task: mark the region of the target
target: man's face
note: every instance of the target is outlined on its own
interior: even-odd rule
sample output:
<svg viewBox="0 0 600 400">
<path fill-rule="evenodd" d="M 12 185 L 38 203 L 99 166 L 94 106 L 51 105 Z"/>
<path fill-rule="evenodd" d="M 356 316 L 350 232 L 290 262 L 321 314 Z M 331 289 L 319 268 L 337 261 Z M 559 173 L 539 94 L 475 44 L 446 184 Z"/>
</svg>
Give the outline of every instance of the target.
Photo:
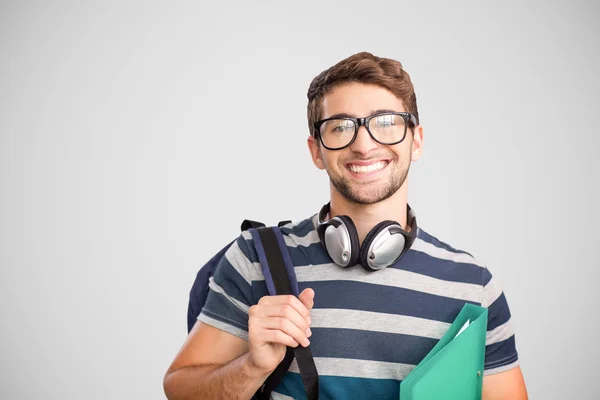
<svg viewBox="0 0 600 400">
<path fill-rule="evenodd" d="M 309 137 L 308 142 L 313 161 L 318 168 L 326 170 L 334 189 L 349 201 L 360 204 L 372 204 L 385 200 L 397 192 L 406 180 L 411 160 L 416 160 L 421 156 L 422 130 L 421 126 L 415 127 L 415 136 L 409 128 L 404 139 L 401 143 L 394 145 L 381 145 L 372 139 L 364 126 L 360 126 L 355 142 L 341 150 L 328 150 L 318 143 L 318 138 Z M 322 108 L 322 119 L 339 114 L 347 114 L 353 117 L 367 117 L 380 110 L 406 111 L 401 101 L 385 88 L 375 85 L 352 82 L 335 88 L 324 97 Z"/>
</svg>

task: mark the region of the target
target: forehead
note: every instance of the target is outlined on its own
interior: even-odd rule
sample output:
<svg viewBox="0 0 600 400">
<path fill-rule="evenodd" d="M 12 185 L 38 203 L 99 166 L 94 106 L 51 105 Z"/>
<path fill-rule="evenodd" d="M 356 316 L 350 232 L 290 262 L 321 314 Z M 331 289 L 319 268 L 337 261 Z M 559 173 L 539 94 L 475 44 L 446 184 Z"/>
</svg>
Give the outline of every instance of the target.
<svg viewBox="0 0 600 400">
<path fill-rule="evenodd" d="M 336 87 L 325 95 L 322 104 L 322 118 L 325 119 L 332 115 L 344 113 L 358 117 L 362 117 L 370 115 L 374 110 L 392 110 L 400 112 L 405 110 L 401 100 L 396 97 L 392 92 L 378 85 L 350 82 Z"/>
</svg>

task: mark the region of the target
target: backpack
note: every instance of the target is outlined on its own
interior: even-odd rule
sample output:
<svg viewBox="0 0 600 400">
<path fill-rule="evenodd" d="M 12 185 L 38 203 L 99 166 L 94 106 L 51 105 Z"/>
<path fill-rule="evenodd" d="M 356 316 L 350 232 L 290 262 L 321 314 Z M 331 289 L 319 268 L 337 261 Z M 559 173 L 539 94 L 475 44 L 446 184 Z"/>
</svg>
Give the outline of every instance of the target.
<svg viewBox="0 0 600 400">
<path fill-rule="evenodd" d="M 270 295 L 285 295 L 292 294 L 299 297 L 299 290 L 293 265 L 281 232 L 280 227 L 292 221 L 280 221 L 277 227 L 267 227 L 262 223 L 256 221 L 244 220 L 241 226 L 241 231 L 249 231 L 252 236 L 266 284 Z M 252 400 L 268 400 L 273 389 L 278 385 L 289 368 L 295 356 L 296 358 L 308 400 L 318 399 L 319 390 L 318 381 L 318 375 L 311 352 L 309 347 L 299 346 L 295 348 L 287 347 L 286 354 L 283 360 L 271 374 L 260 389 L 253 395 Z M 214 275 L 214 271 L 219 262 L 229 248 L 236 241 L 234 240 L 227 245 L 216 254 L 199 270 L 189 294 L 189 300 L 187 317 L 188 335 L 193 327 L 207 299 L 209 291 L 209 279 Z"/>
</svg>

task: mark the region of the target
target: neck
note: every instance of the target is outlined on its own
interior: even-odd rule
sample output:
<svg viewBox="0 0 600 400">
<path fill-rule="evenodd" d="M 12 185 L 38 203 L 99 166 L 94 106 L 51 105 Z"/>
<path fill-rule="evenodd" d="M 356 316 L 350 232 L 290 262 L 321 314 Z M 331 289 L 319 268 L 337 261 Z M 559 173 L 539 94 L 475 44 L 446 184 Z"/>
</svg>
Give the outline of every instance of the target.
<svg viewBox="0 0 600 400">
<path fill-rule="evenodd" d="M 390 197 L 380 202 L 372 204 L 360 204 L 352 202 L 341 195 L 332 185 L 331 190 L 331 206 L 328 218 L 332 218 L 339 215 L 347 215 L 352 219 L 356 227 L 361 245 L 369 231 L 379 223 L 385 220 L 396 221 L 407 231 L 411 228 L 407 226 L 407 190 L 408 178 L 396 193 Z"/>
</svg>

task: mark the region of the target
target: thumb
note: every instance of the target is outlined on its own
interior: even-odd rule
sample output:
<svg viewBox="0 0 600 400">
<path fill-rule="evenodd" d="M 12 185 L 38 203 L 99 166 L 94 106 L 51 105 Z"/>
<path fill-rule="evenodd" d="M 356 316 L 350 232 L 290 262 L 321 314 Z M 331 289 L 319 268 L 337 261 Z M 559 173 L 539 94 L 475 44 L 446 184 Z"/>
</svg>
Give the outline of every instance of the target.
<svg viewBox="0 0 600 400">
<path fill-rule="evenodd" d="M 315 293 L 313 289 L 309 288 L 307 288 L 301 292 L 298 298 L 305 306 L 309 310 L 313 308 L 314 304 L 314 299 Z"/>
</svg>

